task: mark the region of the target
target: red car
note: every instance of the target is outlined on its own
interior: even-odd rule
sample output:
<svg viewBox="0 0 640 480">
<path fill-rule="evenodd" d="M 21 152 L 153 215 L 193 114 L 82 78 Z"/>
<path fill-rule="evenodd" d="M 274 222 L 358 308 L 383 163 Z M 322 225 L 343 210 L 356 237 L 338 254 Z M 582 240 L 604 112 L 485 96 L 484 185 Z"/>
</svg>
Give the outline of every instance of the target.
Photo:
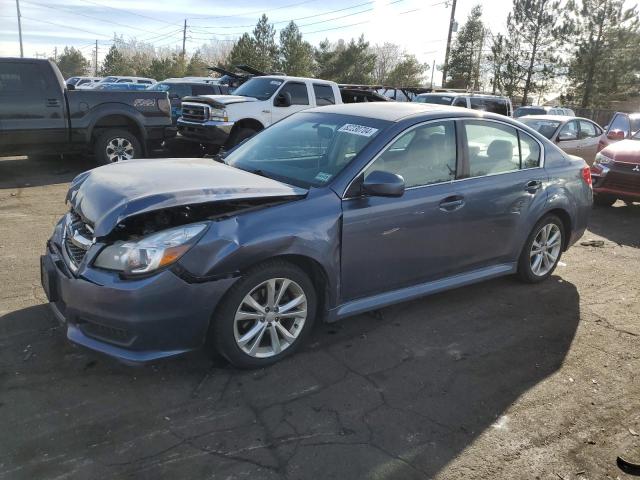
<svg viewBox="0 0 640 480">
<path fill-rule="evenodd" d="M 599 140 L 598 151 L 599 151 L 611 144 L 619 141 L 633 137 L 636 133 L 640 131 L 640 113 L 632 113 L 616 112 L 607 126 L 605 126 L 605 131 Z"/>
<path fill-rule="evenodd" d="M 616 142 L 607 146 L 596 155 L 595 162 L 591 168 L 593 182 L 594 204 L 602 206 L 611 206 L 618 198 L 629 202 L 640 201 L 640 130 L 628 139 Z"/>
</svg>

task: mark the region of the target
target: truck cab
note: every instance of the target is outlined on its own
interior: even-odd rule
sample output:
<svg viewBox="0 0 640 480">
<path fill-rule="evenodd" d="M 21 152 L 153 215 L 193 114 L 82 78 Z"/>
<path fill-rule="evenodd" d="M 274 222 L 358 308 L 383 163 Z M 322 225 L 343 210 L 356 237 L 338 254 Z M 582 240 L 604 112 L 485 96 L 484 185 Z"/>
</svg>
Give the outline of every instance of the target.
<svg viewBox="0 0 640 480">
<path fill-rule="evenodd" d="M 185 138 L 210 146 L 231 148 L 268 126 L 299 111 L 315 107 L 343 103 L 338 85 L 334 82 L 316 79 L 274 75 L 253 77 L 234 91 L 234 95 L 208 95 L 184 98 L 182 104 L 182 115 L 178 120 L 178 131 Z"/>
</svg>

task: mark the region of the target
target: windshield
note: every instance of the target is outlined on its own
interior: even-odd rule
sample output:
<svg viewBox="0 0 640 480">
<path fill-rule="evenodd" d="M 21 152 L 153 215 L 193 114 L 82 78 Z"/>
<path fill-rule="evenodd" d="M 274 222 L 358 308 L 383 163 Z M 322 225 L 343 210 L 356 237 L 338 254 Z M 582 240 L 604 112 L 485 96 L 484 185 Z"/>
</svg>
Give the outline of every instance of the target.
<svg viewBox="0 0 640 480">
<path fill-rule="evenodd" d="M 264 78 L 252 78 L 235 90 L 234 95 L 244 96 L 256 98 L 260 100 L 266 100 L 270 98 L 283 82 L 284 80 Z"/>
<path fill-rule="evenodd" d="M 454 98 L 450 96 L 436 95 L 421 95 L 416 98 L 416 102 L 421 103 L 425 103 L 443 105 L 451 105 Z"/>
<path fill-rule="evenodd" d="M 514 117 L 517 118 L 522 116 L 533 115 L 544 115 L 547 113 L 545 109 L 541 108 L 521 107 L 520 107 L 516 109 L 514 113 Z"/>
<path fill-rule="evenodd" d="M 320 113 L 299 113 L 283 120 L 266 129 L 231 151 L 225 159 L 226 164 L 301 187 L 320 186 L 327 184 L 353 160 L 390 122 L 356 116 Z"/>
<path fill-rule="evenodd" d="M 520 121 L 529 127 L 535 130 L 547 138 L 551 139 L 558 128 L 561 124 L 561 122 L 557 121 L 537 119 L 531 119 L 526 117 L 520 120 Z"/>
</svg>

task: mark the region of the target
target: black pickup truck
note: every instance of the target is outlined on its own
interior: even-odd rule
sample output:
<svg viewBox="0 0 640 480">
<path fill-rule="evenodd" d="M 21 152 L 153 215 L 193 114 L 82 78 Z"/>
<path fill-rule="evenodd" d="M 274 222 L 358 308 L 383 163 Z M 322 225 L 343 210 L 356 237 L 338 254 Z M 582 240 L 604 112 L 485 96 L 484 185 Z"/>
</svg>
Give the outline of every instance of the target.
<svg viewBox="0 0 640 480">
<path fill-rule="evenodd" d="M 152 91 L 110 91 L 76 90 L 67 86 L 57 66 L 49 60 L 37 59 L 0 58 L 0 156 L 13 155 L 60 154 L 93 152 L 97 163 L 104 164 L 119 160 L 146 156 L 149 150 L 158 146 L 166 139 L 175 136 L 176 131 L 172 124 L 170 103 L 166 92 Z"/>
</svg>

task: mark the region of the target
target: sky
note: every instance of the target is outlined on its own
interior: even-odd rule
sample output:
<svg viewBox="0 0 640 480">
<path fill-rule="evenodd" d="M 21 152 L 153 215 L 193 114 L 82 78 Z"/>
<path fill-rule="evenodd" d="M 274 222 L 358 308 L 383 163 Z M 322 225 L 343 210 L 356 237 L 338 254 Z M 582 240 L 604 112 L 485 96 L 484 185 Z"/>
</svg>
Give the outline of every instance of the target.
<svg viewBox="0 0 640 480">
<path fill-rule="evenodd" d="M 296 20 L 305 39 L 315 45 L 326 38 L 332 41 L 357 37 L 362 34 L 371 44 L 396 43 L 423 62 L 441 64 L 444 60 L 451 1 L 430 0 L 171 0 L 19 0 L 22 17 L 24 56 L 53 56 L 56 46 L 59 52 L 66 46 L 74 46 L 90 57 L 98 39 L 99 60 L 103 58 L 112 42 L 114 34 L 149 42 L 158 47 L 181 47 L 184 21 L 188 22 L 186 51 L 192 52 L 211 37 L 231 41 L 246 31 L 251 31 L 261 13 L 265 12 L 277 29 L 283 28 L 289 20 Z M 462 25 L 473 6 L 479 3 L 483 6 L 483 20 L 494 34 L 503 31 L 512 0 L 457 0 L 456 19 Z M 19 52 L 16 0 L 0 0 L 0 56 L 19 56 Z M 440 80 L 436 72 L 436 84 Z"/>
</svg>

